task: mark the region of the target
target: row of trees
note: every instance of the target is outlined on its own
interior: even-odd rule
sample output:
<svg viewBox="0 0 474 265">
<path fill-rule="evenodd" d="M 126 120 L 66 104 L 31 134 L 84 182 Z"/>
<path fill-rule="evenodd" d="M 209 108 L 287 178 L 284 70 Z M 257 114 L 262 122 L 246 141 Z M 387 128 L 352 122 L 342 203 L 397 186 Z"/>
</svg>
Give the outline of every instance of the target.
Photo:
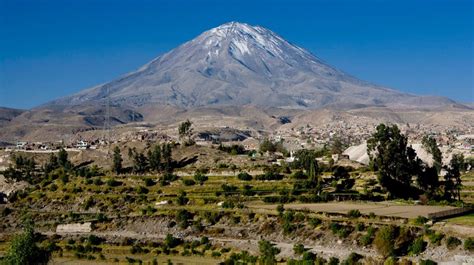
<svg viewBox="0 0 474 265">
<path fill-rule="evenodd" d="M 40 168 L 34 159 L 35 158 L 30 158 L 25 155 L 20 155 L 12 154 L 12 162 L 8 168 L 4 172 L 5 177 L 17 181 L 26 181 L 30 183 L 34 183 L 40 179 L 36 178 L 42 174 L 47 175 L 54 171 L 58 169 L 62 169 L 66 172 L 71 172 L 75 170 L 74 165 L 70 161 L 68 157 L 68 153 L 64 149 L 60 149 L 57 154 L 51 153 L 48 161 Z"/>
<path fill-rule="evenodd" d="M 380 124 L 367 143 L 370 165 L 373 170 L 377 171 L 380 184 L 388 191 L 391 197 L 404 198 L 418 198 L 419 195 L 424 194 L 431 198 L 436 199 L 443 198 L 447 200 L 460 199 L 461 179 L 461 171 L 465 170 L 464 163 L 464 157 L 459 154 L 454 154 L 448 166 L 443 166 L 441 153 L 434 138 L 426 137 L 423 140 L 423 145 L 433 157 L 433 166 L 430 166 L 417 157 L 415 150 L 410 146 L 408 146 L 408 141 L 406 136 L 402 134 L 396 125 L 388 126 L 384 124 Z M 439 173 L 443 167 L 446 172 L 444 183 L 439 182 Z M 444 189 L 440 189 L 442 185 Z"/>
<path fill-rule="evenodd" d="M 132 171 L 135 173 L 142 174 L 148 172 L 161 172 L 168 173 L 172 172 L 173 168 L 172 151 L 172 145 L 169 143 L 165 143 L 161 145 L 156 145 L 148 151 L 146 155 L 142 152 L 138 152 L 135 148 L 128 148 L 128 156 L 132 163 Z M 123 160 L 120 148 L 117 145 L 114 149 L 113 156 L 112 170 L 117 174 L 123 173 L 124 170 L 123 165 Z"/>
</svg>

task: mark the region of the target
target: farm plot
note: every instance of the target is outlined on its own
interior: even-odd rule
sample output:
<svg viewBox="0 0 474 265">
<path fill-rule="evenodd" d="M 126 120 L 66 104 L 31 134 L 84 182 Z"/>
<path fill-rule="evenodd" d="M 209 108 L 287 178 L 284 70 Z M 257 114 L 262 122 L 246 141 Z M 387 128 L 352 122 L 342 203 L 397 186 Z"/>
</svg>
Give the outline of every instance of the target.
<svg viewBox="0 0 474 265">
<path fill-rule="evenodd" d="M 455 209 L 455 207 L 447 206 L 436 206 L 414 205 L 397 205 L 385 203 L 365 203 L 343 202 L 332 202 L 328 203 L 318 203 L 296 204 L 284 204 L 285 209 L 304 210 L 315 212 L 345 214 L 352 210 L 359 210 L 362 214 L 367 215 L 373 213 L 378 216 L 396 217 L 412 219 L 421 216 L 427 217 L 429 214 L 447 210 Z M 253 204 L 249 207 L 271 210 L 276 209 L 276 205 L 260 204 Z"/>
</svg>

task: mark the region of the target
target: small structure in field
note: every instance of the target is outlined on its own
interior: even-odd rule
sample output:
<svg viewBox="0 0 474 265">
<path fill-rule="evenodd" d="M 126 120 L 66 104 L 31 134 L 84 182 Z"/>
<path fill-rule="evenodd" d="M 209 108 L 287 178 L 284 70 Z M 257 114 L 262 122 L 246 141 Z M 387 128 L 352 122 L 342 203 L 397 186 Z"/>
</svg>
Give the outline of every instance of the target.
<svg viewBox="0 0 474 265">
<path fill-rule="evenodd" d="M 84 223 L 78 223 L 66 224 L 62 224 L 58 225 L 56 229 L 56 233 L 90 233 L 92 230 L 92 223 L 90 222 L 86 222 Z"/>
</svg>

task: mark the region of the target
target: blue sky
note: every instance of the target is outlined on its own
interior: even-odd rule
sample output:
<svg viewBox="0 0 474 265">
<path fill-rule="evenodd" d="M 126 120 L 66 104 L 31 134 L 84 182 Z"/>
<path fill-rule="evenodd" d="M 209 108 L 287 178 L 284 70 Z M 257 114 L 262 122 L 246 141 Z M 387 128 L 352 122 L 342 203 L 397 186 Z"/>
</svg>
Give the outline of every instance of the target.
<svg viewBox="0 0 474 265">
<path fill-rule="evenodd" d="M 395 1 L 373 0 L 256 1 L 239 0 L 215 1 L 138 1 L 100 0 L 92 1 L 54 0 L 46 1 L 0 0 L 0 106 L 30 108 L 46 102 L 116 78 L 139 67 L 157 56 L 198 35 L 203 31 L 230 21 L 238 21 L 269 28 L 293 43 L 307 49 L 330 64 L 361 79 L 407 92 L 428 95 L 443 95 L 459 101 L 474 102 L 473 59 L 473 0 L 399 0 Z"/>
</svg>

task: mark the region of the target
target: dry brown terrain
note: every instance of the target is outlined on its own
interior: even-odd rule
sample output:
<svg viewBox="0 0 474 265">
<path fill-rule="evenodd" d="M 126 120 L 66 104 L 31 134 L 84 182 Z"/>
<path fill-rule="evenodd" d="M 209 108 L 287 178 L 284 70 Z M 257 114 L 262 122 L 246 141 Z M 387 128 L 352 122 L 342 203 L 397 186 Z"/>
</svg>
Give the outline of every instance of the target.
<svg viewBox="0 0 474 265">
<path fill-rule="evenodd" d="M 330 203 L 289 204 L 285 204 L 285 208 L 299 210 L 308 210 L 314 212 L 322 212 L 333 213 L 346 214 L 351 210 L 359 210 L 362 214 L 366 215 L 373 213 L 378 216 L 396 217 L 405 218 L 415 218 L 419 216 L 427 217 L 429 213 L 434 213 L 446 210 L 455 209 L 455 207 L 449 206 L 437 206 L 415 205 L 399 205 L 387 203 L 365 203 L 343 202 L 328 202 Z M 249 207 L 264 209 L 276 209 L 276 205 L 260 204 L 253 204 Z"/>
</svg>

